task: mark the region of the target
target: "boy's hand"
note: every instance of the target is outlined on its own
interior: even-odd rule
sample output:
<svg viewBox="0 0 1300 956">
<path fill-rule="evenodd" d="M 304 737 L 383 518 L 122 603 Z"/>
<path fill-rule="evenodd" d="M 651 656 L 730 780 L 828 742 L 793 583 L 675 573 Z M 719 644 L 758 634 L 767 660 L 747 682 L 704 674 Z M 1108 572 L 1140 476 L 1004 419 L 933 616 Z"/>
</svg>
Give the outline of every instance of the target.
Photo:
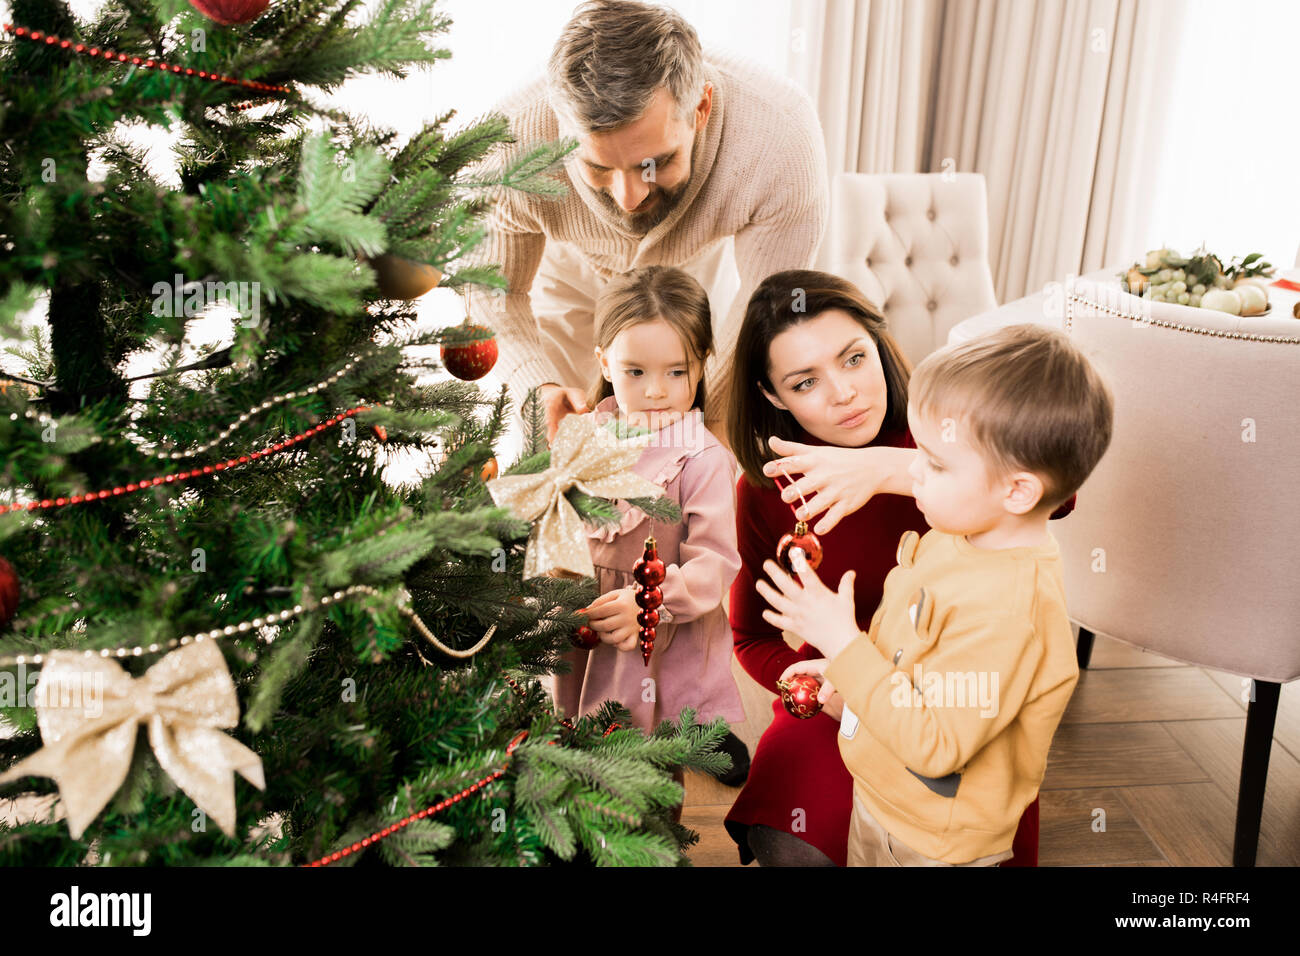
<svg viewBox="0 0 1300 956">
<path fill-rule="evenodd" d="M 635 590 L 631 586 L 608 592 L 599 597 L 587 608 L 579 611 L 588 615 L 589 625 L 597 634 L 601 641 L 614 646 L 621 651 L 631 651 L 639 648 L 639 637 L 640 627 L 635 617 L 641 609 L 635 602 Z"/>
<path fill-rule="evenodd" d="M 846 572 L 840 582 L 838 592 L 832 592 L 824 585 L 814 571 L 806 568 L 798 573 L 798 582 L 791 578 L 775 561 L 766 560 L 763 567 L 777 588 L 762 580 L 756 581 L 756 589 L 775 610 L 765 610 L 762 617 L 774 626 L 797 633 L 829 658 L 833 658 L 852 642 L 861 633 L 856 623 L 853 590 L 855 571 Z"/>
<path fill-rule="evenodd" d="M 818 699 L 822 706 L 822 712 L 836 721 L 841 719 L 843 711 L 843 698 L 825 678 L 824 674 L 829 662 L 826 658 L 796 662 L 785 669 L 778 679 L 785 682 L 793 676 L 801 674 L 810 674 L 818 677 L 820 684 Z"/>
</svg>

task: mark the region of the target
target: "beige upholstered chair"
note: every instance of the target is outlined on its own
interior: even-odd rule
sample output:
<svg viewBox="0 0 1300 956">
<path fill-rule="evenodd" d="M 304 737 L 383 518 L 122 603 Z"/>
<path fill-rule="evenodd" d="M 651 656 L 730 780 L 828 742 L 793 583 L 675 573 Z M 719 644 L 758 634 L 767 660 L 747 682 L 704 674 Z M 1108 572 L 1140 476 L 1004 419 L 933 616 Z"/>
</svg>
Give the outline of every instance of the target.
<svg viewBox="0 0 1300 956">
<path fill-rule="evenodd" d="M 818 256 L 818 268 L 852 281 L 881 310 L 904 353 L 914 364 L 945 343 L 950 329 L 963 320 L 997 306 L 988 259 L 986 182 L 980 174 L 899 174 L 877 175 L 840 173 L 833 181 L 828 230 Z"/>
<path fill-rule="evenodd" d="M 1080 508 L 1051 527 L 1061 547 L 1071 617 L 1080 627 L 1080 665 L 1086 666 L 1094 632 L 1173 659 L 1255 679 L 1247 716 L 1234 843 L 1234 865 L 1254 865 L 1279 686 L 1300 676 L 1300 510 L 1295 503 L 1300 484 L 1300 324 L 1288 316 L 1237 317 L 1213 311 L 1146 301 L 1108 286 L 1077 280 L 1066 294 L 1066 331 L 1108 378 L 1115 396 L 1114 432 L 1108 452 L 1079 492 Z"/>
</svg>

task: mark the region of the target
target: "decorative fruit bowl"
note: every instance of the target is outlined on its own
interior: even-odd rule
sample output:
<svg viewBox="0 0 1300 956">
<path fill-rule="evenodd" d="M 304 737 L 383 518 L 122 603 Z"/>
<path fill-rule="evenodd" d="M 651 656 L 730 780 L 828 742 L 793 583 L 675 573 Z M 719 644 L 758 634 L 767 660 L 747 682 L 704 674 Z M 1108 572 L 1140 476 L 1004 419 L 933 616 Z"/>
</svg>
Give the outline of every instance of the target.
<svg viewBox="0 0 1300 956">
<path fill-rule="evenodd" d="M 1273 266 L 1262 259 L 1262 253 L 1253 253 L 1238 262 L 1235 258 L 1226 268 L 1219 257 L 1202 249 L 1189 257 L 1183 257 L 1173 250 L 1164 248 L 1147 252 L 1143 263 L 1136 263 L 1119 276 L 1122 290 L 1146 299 L 1217 310 L 1235 315 L 1252 316 L 1267 314 L 1271 308 L 1268 298 L 1267 279 L 1273 275 Z"/>
</svg>

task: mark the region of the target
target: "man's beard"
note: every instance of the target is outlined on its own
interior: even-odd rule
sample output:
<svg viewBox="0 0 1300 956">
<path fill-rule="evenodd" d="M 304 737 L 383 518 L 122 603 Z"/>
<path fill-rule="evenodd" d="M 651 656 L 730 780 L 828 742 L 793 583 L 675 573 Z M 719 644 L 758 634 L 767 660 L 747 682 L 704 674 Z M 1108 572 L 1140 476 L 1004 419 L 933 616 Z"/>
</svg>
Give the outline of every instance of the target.
<svg viewBox="0 0 1300 956">
<path fill-rule="evenodd" d="M 653 207 L 642 212 L 627 213 L 604 189 L 594 191 L 604 209 L 628 231 L 638 235 L 644 235 L 665 220 L 682 199 L 691 182 L 691 174 L 671 191 L 664 189 L 653 183 L 647 198 L 658 196 Z"/>
</svg>

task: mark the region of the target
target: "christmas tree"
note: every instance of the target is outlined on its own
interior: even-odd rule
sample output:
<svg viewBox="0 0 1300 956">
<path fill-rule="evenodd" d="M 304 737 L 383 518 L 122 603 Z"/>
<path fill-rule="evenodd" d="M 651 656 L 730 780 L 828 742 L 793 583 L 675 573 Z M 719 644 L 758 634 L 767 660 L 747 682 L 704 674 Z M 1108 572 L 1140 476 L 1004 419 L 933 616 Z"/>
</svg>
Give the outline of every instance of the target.
<svg viewBox="0 0 1300 956">
<path fill-rule="evenodd" d="M 494 448 L 511 411 L 506 392 L 486 396 L 468 381 L 420 382 L 418 347 L 440 344 L 452 358 L 487 351 L 483 329 L 422 329 L 409 299 L 430 287 L 504 286 L 496 266 L 463 265 L 500 190 L 556 193 L 555 165 L 573 143 L 515 144 L 499 114 L 453 129 L 449 111 L 407 141 L 325 104 L 323 94 L 362 72 L 402 75 L 450 55 L 435 42 L 450 24 L 427 0 L 235 0 L 111 0 L 87 23 L 59 0 L 15 0 L 0 50 L 0 337 L 14 340 L 0 387 L 0 718 L 0 796 L 51 795 L 54 812 L 0 827 L 0 865 L 363 864 L 681 864 L 694 835 L 671 820 L 682 794 L 673 769 L 725 770 L 721 725 L 696 726 L 689 711 L 649 735 L 629 727 L 617 703 L 579 720 L 560 719 L 537 679 L 556 668 L 595 591 L 590 577 L 542 573 L 546 519 L 496 503 L 493 496 L 566 465 L 547 449 L 535 395 L 526 404 L 526 453 L 495 480 Z M 679 517 L 663 498 L 568 489 L 546 507 L 599 524 L 618 520 L 613 498 L 625 498 L 666 521 Z M 132 122 L 183 129 L 172 182 L 158 176 L 121 130 Z M 436 467 L 412 482 L 384 481 L 387 454 L 444 452 Z M 229 342 L 195 351 L 186 341 L 192 323 L 227 314 Z M 153 371 L 131 382 L 123 365 L 151 349 L 161 356 Z M 626 458 L 623 442 L 601 442 L 593 423 L 584 450 Z"/>
</svg>

